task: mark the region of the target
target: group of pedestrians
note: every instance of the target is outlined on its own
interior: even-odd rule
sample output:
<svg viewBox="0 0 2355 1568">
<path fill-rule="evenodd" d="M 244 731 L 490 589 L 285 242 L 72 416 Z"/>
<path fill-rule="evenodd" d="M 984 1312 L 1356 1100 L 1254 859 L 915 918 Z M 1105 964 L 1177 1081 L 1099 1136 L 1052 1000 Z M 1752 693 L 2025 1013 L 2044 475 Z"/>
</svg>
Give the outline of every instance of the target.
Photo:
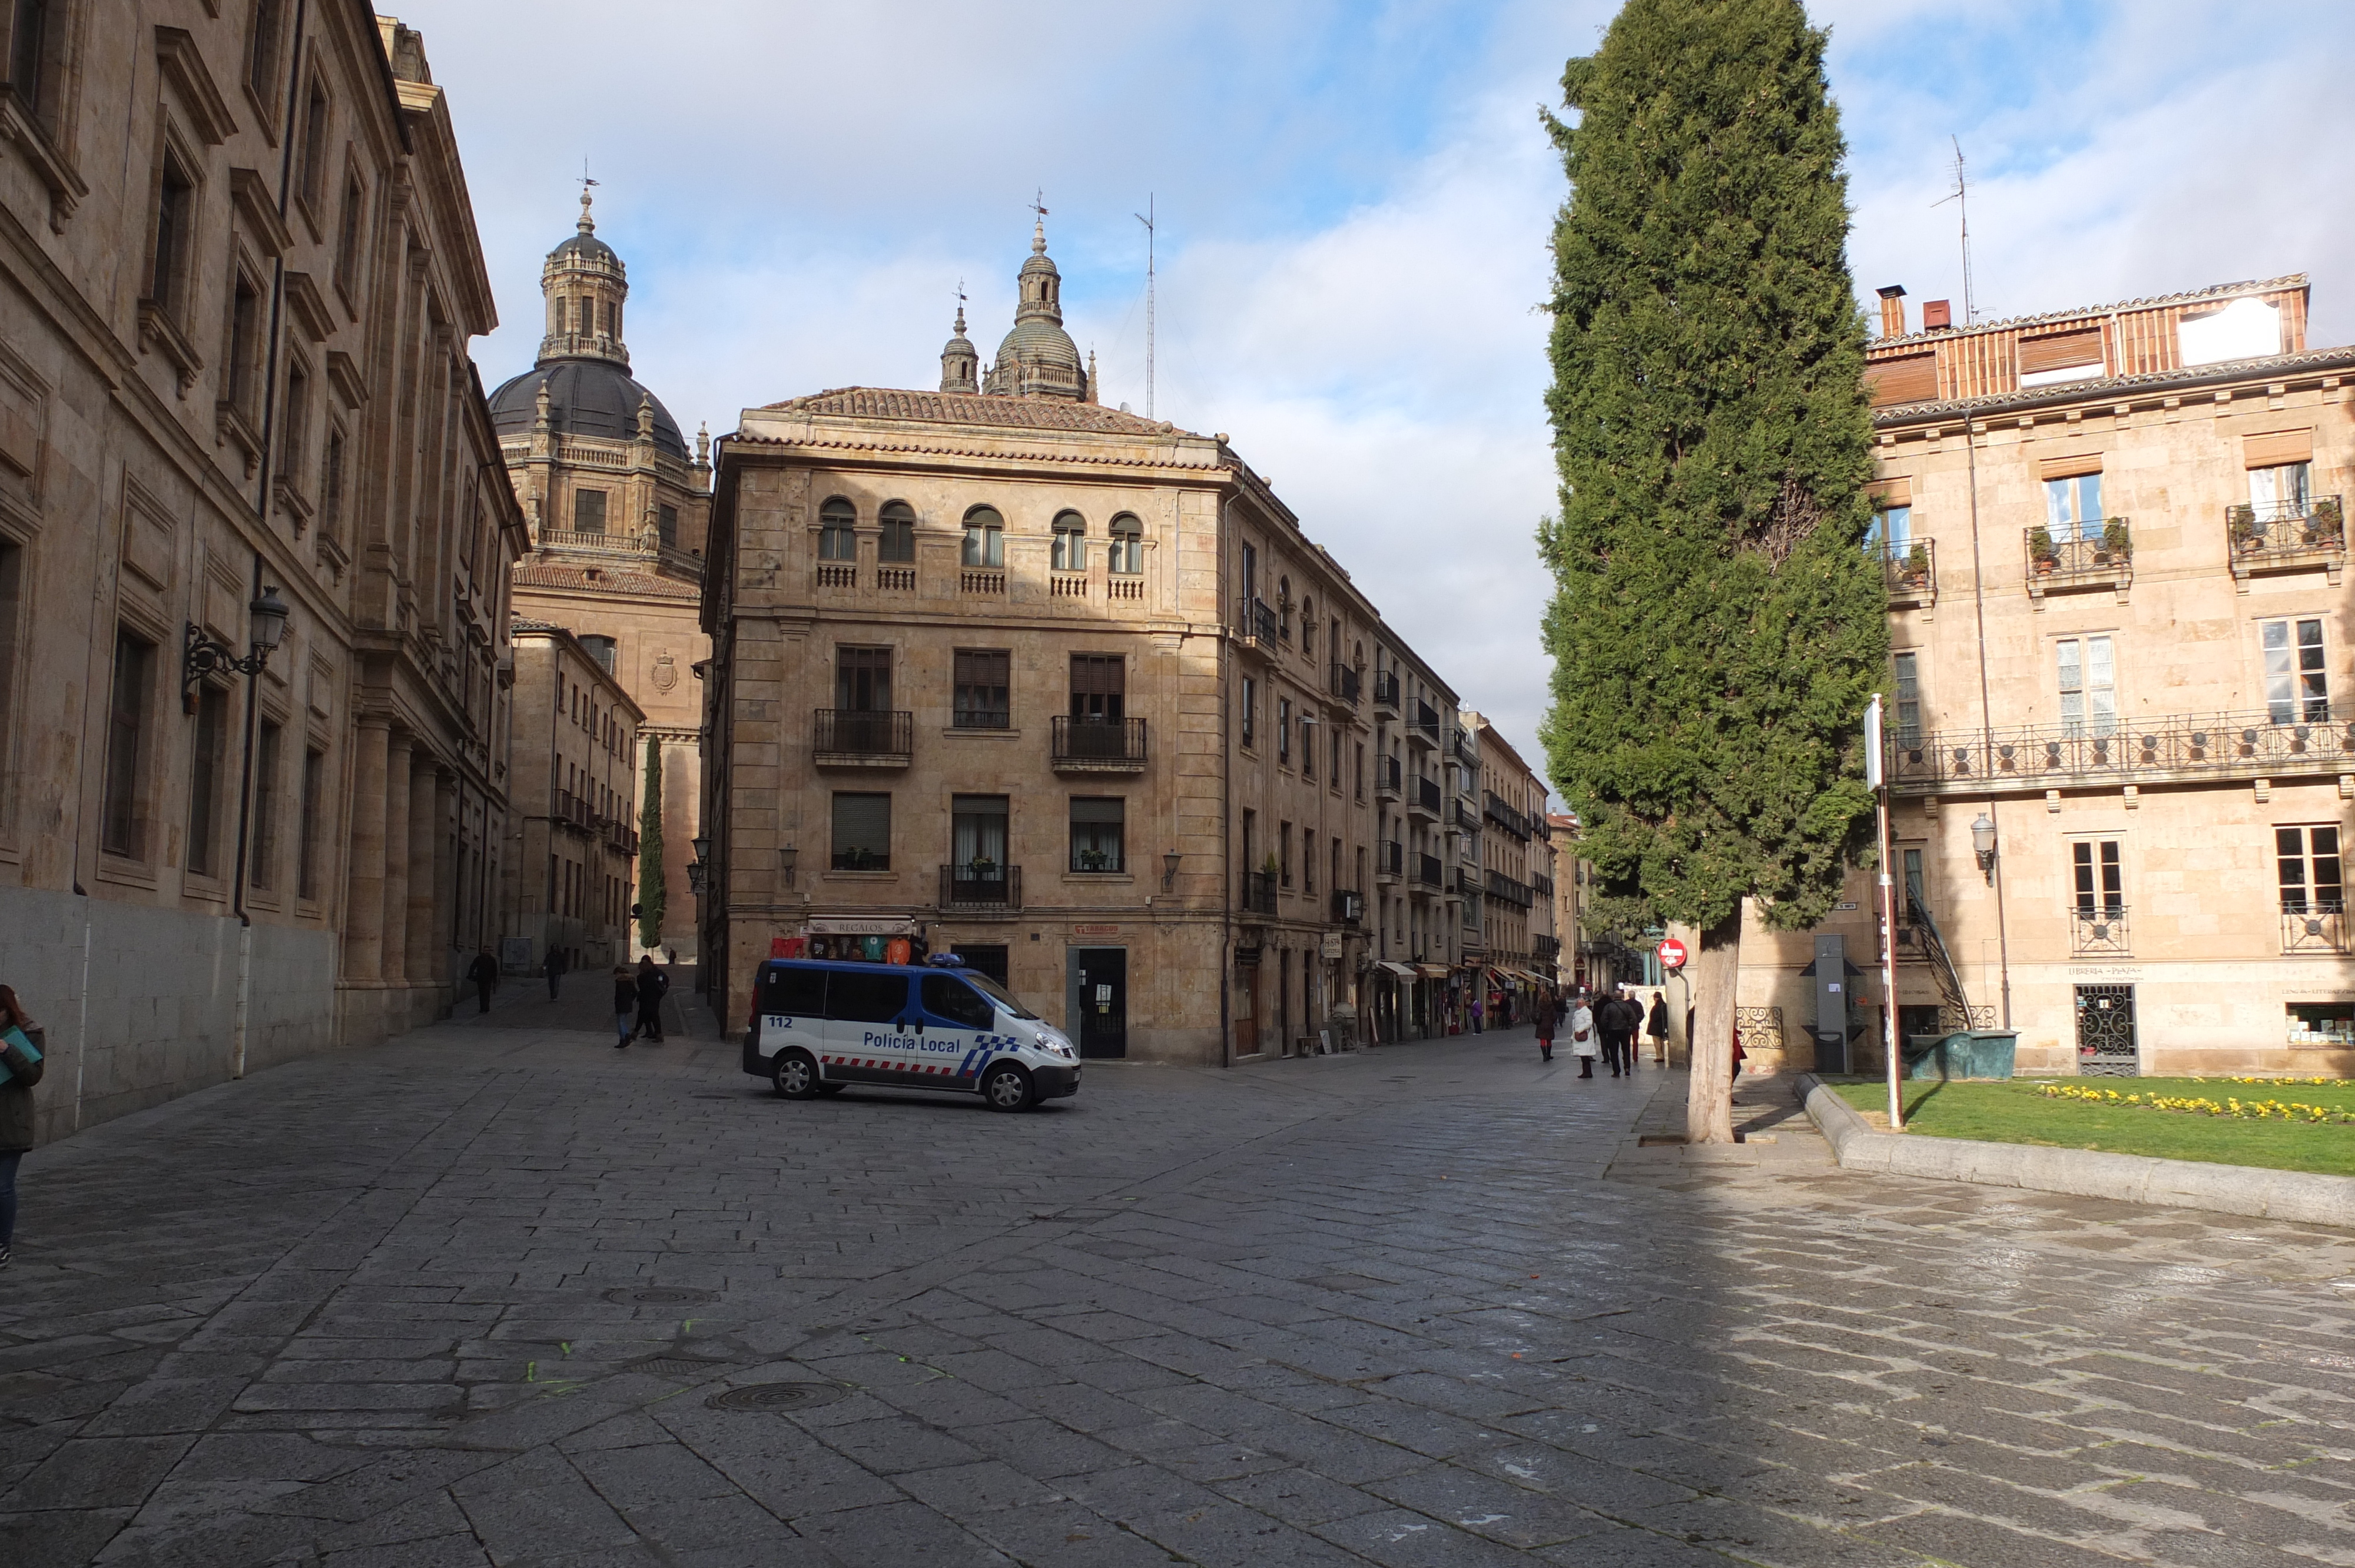
<svg viewBox="0 0 2355 1568">
<path fill-rule="evenodd" d="M 1638 1038 L 1649 1034 L 1656 1062 L 1665 1066 L 1668 1017 L 1664 993 L 1655 995 L 1648 1014 L 1643 1003 L 1623 988 L 1597 1000 L 1582 990 L 1566 1006 L 1549 990 L 1539 998 L 1535 1012 L 1535 1029 L 1542 1060 L 1551 1062 L 1557 1031 L 1566 1024 L 1571 1033 L 1571 1053 L 1580 1060 L 1582 1078 L 1593 1078 L 1594 1060 L 1600 1054 L 1615 1078 L 1635 1074 Z"/>
<path fill-rule="evenodd" d="M 624 966 L 617 966 L 613 972 L 613 1001 L 618 1050 L 626 1049 L 635 1038 L 645 1037 L 659 1044 L 664 1039 L 661 1014 L 662 1001 L 669 987 L 669 979 L 649 953 L 642 957 L 635 973 Z"/>
</svg>

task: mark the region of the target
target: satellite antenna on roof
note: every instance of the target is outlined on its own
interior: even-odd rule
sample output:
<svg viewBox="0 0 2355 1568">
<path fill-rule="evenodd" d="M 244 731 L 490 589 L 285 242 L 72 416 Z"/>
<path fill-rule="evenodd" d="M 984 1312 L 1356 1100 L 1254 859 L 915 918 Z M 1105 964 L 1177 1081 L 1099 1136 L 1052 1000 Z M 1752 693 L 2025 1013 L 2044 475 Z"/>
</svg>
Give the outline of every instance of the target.
<svg viewBox="0 0 2355 1568">
<path fill-rule="evenodd" d="M 1945 205 L 1948 200 L 1957 203 L 1960 219 L 1960 244 L 1966 325 L 1975 325 L 1977 318 L 1968 237 L 1966 164 L 1957 139 L 1950 136 L 1955 151 L 1954 170 L 1955 185 L 1952 192 L 1933 206 Z"/>
<path fill-rule="evenodd" d="M 1156 229 L 1154 196 L 1149 192 L 1147 215 L 1135 215 L 1146 231 L 1148 242 L 1146 354 L 1147 402 L 1146 416 L 1148 420 L 1155 418 L 1156 285 L 1155 249 Z"/>
</svg>

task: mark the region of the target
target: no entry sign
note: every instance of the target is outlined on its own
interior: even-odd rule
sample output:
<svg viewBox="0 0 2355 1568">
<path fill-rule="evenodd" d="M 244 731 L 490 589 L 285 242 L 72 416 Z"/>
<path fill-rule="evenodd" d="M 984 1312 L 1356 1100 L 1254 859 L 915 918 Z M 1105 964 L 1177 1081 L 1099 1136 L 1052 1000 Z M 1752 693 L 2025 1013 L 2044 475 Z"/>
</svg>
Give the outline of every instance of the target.
<svg viewBox="0 0 2355 1568">
<path fill-rule="evenodd" d="M 1687 950 L 1681 942 L 1674 938 L 1668 938 L 1660 942 L 1656 949 L 1658 959 L 1665 968 L 1672 970 L 1680 969 L 1687 960 Z"/>
</svg>

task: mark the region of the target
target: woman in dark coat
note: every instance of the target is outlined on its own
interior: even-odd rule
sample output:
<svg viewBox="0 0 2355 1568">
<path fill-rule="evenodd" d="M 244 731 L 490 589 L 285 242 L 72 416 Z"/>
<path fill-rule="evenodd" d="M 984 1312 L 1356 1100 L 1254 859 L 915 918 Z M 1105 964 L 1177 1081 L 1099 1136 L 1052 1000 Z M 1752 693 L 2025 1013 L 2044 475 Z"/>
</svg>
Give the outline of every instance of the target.
<svg viewBox="0 0 2355 1568">
<path fill-rule="evenodd" d="M 1646 1031 L 1652 1042 L 1656 1062 L 1666 1065 L 1668 1015 L 1665 1001 L 1665 988 L 1655 995 L 1647 1018 Z"/>
<path fill-rule="evenodd" d="M 1552 992 L 1549 988 L 1540 992 L 1535 1006 L 1535 1033 L 1543 1061 L 1550 1062 L 1560 1008 Z"/>
<path fill-rule="evenodd" d="M 0 1269 L 10 1262 L 15 1224 L 17 1213 L 16 1177 L 22 1156 L 33 1147 L 35 1128 L 33 1087 L 40 1081 L 45 1063 L 12 1044 L 0 1044 L 0 1064 L 7 1067 L 8 1078 L 0 1085 Z M 11 988 L 0 984 L 0 1027 L 14 1026 L 40 1052 L 46 1052 L 45 1033 L 25 1009 Z"/>
<path fill-rule="evenodd" d="M 635 979 L 638 1033 L 649 1037 L 655 1043 L 662 1043 L 661 1003 L 669 981 L 649 954 L 642 957 Z"/>
</svg>

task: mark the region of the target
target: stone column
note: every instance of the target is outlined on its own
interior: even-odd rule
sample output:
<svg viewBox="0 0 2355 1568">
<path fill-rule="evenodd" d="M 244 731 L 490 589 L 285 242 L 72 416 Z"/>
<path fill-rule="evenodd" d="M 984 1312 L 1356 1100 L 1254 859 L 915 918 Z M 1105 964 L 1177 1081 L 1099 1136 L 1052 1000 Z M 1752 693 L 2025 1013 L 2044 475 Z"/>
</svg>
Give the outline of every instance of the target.
<svg viewBox="0 0 2355 1568">
<path fill-rule="evenodd" d="M 438 982 L 445 979 L 447 964 L 442 949 L 444 937 L 435 917 L 440 902 L 439 863 L 442 856 L 443 814 L 439 769 L 421 748 L 416 754 L 421 763 L 411 778 L 406 947 L 409 977 L 414 981 Z"/>
<path fill-rule="evenodd" d="M 391 738 L 388 750 L 384 810 L 383 891 L 379 913 L 383 932 L 382 976 L 387 981 L 402 982 L 408 975 L 407 953 L 410 815 L 410 779 L 414 751 L 413 740 L 406 734 Z M 409 1027 L 404 1014 L 398 1024 L 398 1030 Z"/>
<path fill-rule="evenodd" d="M 352 789 L 344 950 L 344 978 L 348 981 L 371 981 L 379 978 L 383 926 L 385 821 L 389 728 L 384 718 L 364 716 L 358 723 Z"/>
</svg>

